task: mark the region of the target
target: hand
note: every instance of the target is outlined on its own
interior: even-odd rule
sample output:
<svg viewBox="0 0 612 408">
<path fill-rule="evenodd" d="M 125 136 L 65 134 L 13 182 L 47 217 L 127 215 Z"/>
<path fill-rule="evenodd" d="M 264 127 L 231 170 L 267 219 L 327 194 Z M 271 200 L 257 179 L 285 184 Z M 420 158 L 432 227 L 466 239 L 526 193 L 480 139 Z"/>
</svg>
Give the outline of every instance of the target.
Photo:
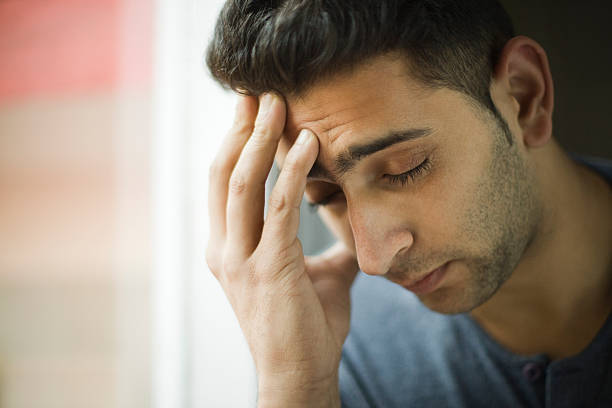
<svg viewBox="0 0 612 408">
<path fill-rule="evenodd" d="M 286 106 L 279 95 L 266 94 L 258 101 L 252 97 L 241 96 L 237 108 L 235 123 L 210 171 L 209 205 L 211 233 L 206 260 L 230 301 L 250 348 L 258 374 L 260 406 L 339 406 L 338 385 L 338 370 L 342 346 L 349 330 L 350 299 L 349 290 L 358 268 L 355 259 L 342 244 L 337 244 L 321 256 L 305 260 L 297 235 L 299 220 L 299 206 L 305 189 L 306 177 L 318 154 L 318 139 L 309 131 L 303 131 L 288 153 L 279 177 L 270 197 L 267 216 L 264 223 L 265 184 L 285 125 Z"/>
</svg>

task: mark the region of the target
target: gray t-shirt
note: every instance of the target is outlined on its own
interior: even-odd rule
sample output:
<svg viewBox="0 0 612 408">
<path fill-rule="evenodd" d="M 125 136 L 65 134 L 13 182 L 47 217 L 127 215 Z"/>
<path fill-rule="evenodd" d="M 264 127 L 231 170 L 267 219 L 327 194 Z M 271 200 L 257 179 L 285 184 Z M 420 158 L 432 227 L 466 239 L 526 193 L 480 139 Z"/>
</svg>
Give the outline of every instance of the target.
<svg viewBox="0 0 612 408">
<path fill-rule="evenodd" d="M 340 368 L 340 389 L 342 406 L 348 408 L 393 408 L 397 407 L 458 408 L 546 407 L 551 408 L 612 408 L 612 316 L 609 317 L 589 346 L 576 356 L 551 362 L 547 355 L 519 356 L 496 343 L 468 314 L 444 315 L 430 311 L 411 292 L 380 277 L 374 277 L 359 273 L 351 291 L 352 303 L 351 329 L 344 346 Z M 609 162 L 580 159 L 597 169 L 608 181 L 612 180 L 612 167 Z"/>
</svg>

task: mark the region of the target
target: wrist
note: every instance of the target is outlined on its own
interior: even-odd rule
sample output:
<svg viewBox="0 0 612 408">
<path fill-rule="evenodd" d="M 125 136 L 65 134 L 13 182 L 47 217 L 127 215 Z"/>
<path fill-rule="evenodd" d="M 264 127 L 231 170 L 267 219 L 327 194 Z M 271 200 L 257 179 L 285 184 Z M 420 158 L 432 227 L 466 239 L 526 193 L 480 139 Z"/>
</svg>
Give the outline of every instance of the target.
<svg viewBox="0 0 612 408">
<path fill-rule="evenodd" d="M 285 381 L 278 382 L 272 381 L 259 381 L 257 404 L 257 408 L 341 408 L 339 393 L 338 379 L 336 375 L 334 378 L 316 384 L 299 382 L 288 383 Z"/>
</svg>

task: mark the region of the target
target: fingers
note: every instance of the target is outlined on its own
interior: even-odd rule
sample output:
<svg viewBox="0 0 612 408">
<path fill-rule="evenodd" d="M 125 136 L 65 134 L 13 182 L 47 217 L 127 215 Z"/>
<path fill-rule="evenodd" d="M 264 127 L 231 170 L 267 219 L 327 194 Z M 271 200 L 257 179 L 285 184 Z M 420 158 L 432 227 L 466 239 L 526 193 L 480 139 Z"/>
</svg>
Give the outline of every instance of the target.
<svg viewBox="0 0 612 408">
<path fill-rule="evenodd" d="M 210 243 L 224 242 L 226 233 L 226 210 L 229 179 L 241 152 L 252 131 L 258 108 L 258 102 L 256 97 L 238 95 L 234 123 L 223 143 L 209 171 L 209 187 L 208 202 L 211 237 Z"/>
<path fill-rule="evenodd" d="M 226 220 L 227 224 L 227 248 L 239 256 L 245 257 L 251 254 L 256 247 L 261 237 L 265 196 L 265 185 L 268 174 L 271 168 L 276 150 L 285 125 L 286 110 L 284 101 L 280 96 L 273 94 L 265 94 L 260 101 L 260 106 L 251 137 L 247 141 L 230 178 L 229 185 Z"/>
<path fill-rule="evenodd" d="M 317 158 L 319 149 L 318 140 L 311 131 L 304 129 L 288 153 L 284 161 L 283 166 L 275 186 L 270 196 L 267 218 L 264 227 L 262 238 L 262 245 L 273 245 L 282 249 L 291 246 L 296 241 L 299 223 L 299 209 L 305 188 L 307 175 Z"/>
</svg>

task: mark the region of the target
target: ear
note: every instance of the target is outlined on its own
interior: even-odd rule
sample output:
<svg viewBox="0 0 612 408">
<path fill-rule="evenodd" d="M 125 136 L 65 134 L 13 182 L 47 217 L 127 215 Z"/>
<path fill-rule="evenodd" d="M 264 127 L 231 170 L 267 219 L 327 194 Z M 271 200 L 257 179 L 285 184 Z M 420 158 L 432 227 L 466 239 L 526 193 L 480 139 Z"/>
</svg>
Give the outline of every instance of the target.
<svg viewBox="0 0 612 408">
<path fill-rule="evenodd" d="M 503 49 L 494 72 L 494 81 L 500 83 L 509 96 L 514 99 L 514 105 L 518 107 L 518 111 L 514 113 L 522 132 L 523 143 L 528 147 L 538 147 L 547 143 L 552 135 L 552 116 L 554 104 L 554 94 L 552 78 L 549 67 L 548 59 L 544 50 L 538 43 L 528 37 L 521 36 L 510 39 Z"/>
</svg>

